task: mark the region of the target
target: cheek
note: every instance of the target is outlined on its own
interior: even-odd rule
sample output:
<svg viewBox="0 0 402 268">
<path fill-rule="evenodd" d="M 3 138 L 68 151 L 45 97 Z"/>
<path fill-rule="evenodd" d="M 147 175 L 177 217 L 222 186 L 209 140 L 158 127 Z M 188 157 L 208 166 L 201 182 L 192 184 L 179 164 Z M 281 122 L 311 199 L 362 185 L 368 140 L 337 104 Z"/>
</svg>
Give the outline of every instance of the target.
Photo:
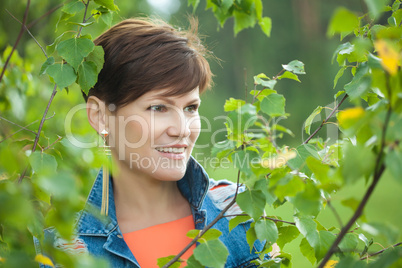
<svg viewBox="0 0 402 268">
<path fill-rule="evenodd" d="M 137 116 L 131 116 L 126 118 L 121 117 L 116 124 L 116 134 L 117 141 L 119 145 L 124 145 L 128 146 L 132 148 L 137 148 L 147 142 L 149 134 L 149 123 L 143 117 Z"/>
<path fill-rule="evenodd" d="M 189 128 L 191 132 L 191 138 L 195 143 L 195 141 L 198 137 L 201 131 L 201 122 L 199 116 L 198 116 L 195 118 L 190 120 L 189 123 Z"/>
</svg>

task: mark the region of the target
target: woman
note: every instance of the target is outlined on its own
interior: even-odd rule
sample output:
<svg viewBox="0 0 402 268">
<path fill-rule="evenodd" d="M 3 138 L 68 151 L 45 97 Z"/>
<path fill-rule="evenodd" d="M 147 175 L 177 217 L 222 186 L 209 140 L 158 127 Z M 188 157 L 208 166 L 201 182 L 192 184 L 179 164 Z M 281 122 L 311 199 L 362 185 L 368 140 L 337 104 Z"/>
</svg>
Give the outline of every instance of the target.
<svg viewBox="0 0 402 268">
<path fill-rule="evenodd" d="M 190 155 L 200 132 L 200 122 L 198 112 L 201 94 L 210 86 L 212 73 L 204 56 L 206 52 L 195 32 L 196 26 L 193 22 L 193 31 L 179 31 L 164 23 L 140 19 L 130 19 L 121 22 L 108 30 L 95 40 L 96 44 L 102 46 L 105 52 L 105 62 L 97 83 L 86 98 L 89 123 L 105 140 L 110 149 L 115 168 L 110 177 L 100 172 L 89 195 L 86 207 L 77 221 L 77 236 L 74 243 L 56 242 L 63 240 L 54 239 L 56 246 L 62 249 L 85 252 L 106 258 L 113 267 L 157 267 L 156 258 L 178 254 L 191 240 L 185 235 L 189 230 L 202 228 L 212 221 L 233 197 L 237 187 L 232 183 L 225 181 L 217 182 L 210 180 L 204 170 Z M 263 243 L 256 242 L 251 253 L 246 240 L 246 232 L 249 222 L 237 227 L 229 233 L 228 218 L 224 218 L 212 227 L 222 231 L 220 239 L 230 251 L 225 267 L 252 267 L 251 261 L 259 257 L 257 252 L 263 249 Z M 236 204 L 227 214 L 241 213 Z M 192 253 L 194 246 L 181 259 L 187 259 Z M 97 214 L 107 215 L 106 220 L 101 220 Z"/>
</svg>

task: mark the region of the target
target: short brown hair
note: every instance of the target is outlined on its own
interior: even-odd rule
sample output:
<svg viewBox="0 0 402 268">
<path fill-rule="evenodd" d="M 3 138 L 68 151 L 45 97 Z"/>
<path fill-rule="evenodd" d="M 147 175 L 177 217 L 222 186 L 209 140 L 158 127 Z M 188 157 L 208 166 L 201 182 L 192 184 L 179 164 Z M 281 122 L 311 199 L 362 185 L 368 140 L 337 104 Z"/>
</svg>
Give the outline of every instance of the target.
<svg viewBox="0 0 402 268">
<path fill-rule="evenodd" d="M 210 87 L 212 74 L 208 63 L 204 56 L 208 53 L 197 36 L 197 21 L 191 18 L 191 31 L 181 31 L 176 29 L 164 22 L 141 18 L 142 19 L 127 19 L 115 25 L 101 35 L 94 41 L 96 45 L 102 46 L 105 52 L 105 63 L 99 75 L 97 84 L 89 91 L 88 96 L 94 95 L 109 104 L 114 104 L 118 107 L 123 106 L 135 100 L 150 90 L 168 89 L 167 96 L 181 95 L 191 91 L 199 86 L 200 93 Z"/>
</svg>

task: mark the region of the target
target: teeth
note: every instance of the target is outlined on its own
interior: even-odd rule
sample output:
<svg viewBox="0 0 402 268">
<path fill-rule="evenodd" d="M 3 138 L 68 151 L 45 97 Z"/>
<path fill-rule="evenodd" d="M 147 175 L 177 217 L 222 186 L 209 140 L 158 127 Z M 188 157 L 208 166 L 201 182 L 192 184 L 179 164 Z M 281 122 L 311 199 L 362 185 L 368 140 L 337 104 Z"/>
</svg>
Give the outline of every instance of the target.
<svg viewBox="0 0 402 268">
<path fill-rule="evenodd" d="M 174 147 L 158 147 L 155 149 L 161 152 L 170 153 L 175 153 L 177 154 L 184 153 L 185 149 L 185 147 L 178 148 Z"/>
</svg>

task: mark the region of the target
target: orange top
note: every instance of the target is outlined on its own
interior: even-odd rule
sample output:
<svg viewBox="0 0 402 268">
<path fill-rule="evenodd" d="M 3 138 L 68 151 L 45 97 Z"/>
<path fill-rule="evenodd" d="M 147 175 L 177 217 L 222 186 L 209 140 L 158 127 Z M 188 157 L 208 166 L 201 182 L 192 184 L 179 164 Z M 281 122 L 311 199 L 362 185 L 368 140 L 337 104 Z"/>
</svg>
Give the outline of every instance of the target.
<svg viewBox="0 0 402 268">
<path fill-rule="evenodd" d="M 128 233 L 123 234 L 123 238 L 141 267 L 148 268 L 157 268 L 157 258 L 166 257 L 172 255 L 177 255 L 192 239 L 186 236 L 187 232 L 195 228 L 195 227 L 192 215 L 166 223 L 160 224 L 143 229 Z M 195 244 L 180 258 L 186 260 L 191 256 L 194 249 L 195 249 Z M 185 263 L 183 263 L 181 267 L 185 267 Z"/>
</svg>

